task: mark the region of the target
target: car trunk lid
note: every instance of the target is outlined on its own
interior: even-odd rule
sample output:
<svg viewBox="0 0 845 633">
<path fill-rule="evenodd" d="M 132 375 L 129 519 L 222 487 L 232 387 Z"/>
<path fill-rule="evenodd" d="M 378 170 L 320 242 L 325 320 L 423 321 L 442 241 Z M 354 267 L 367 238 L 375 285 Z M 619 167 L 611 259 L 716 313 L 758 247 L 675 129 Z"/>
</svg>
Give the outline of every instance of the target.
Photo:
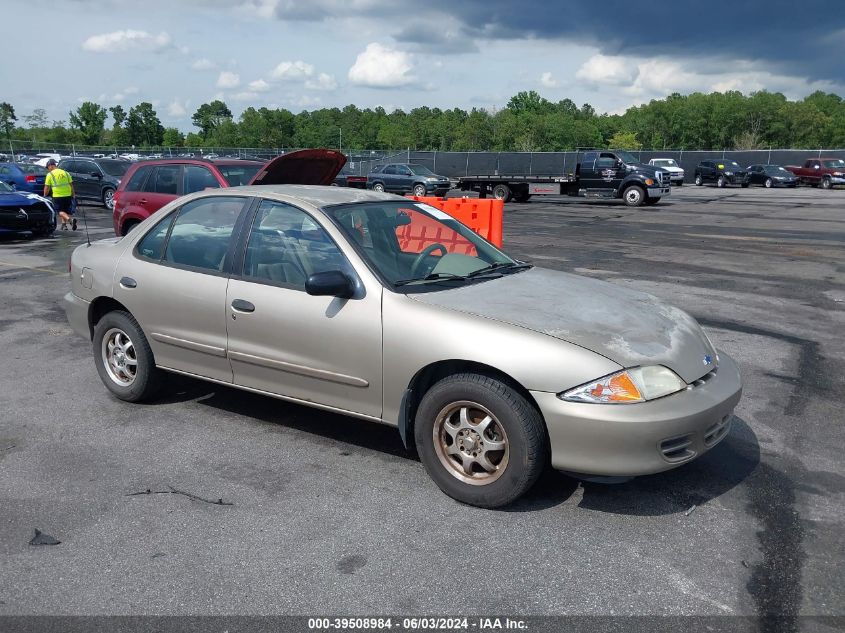
<svg viewBox="0 0 845 633">
<path fill-rule="evenodd" d="M 339 151 L 324 149 L 306 149 L 284 154 L 272 160 L 262 167 L 249 184 L 251 185 L 292 184 L 331 185 L 346 162 L 346 156 Z"/>
</svg>

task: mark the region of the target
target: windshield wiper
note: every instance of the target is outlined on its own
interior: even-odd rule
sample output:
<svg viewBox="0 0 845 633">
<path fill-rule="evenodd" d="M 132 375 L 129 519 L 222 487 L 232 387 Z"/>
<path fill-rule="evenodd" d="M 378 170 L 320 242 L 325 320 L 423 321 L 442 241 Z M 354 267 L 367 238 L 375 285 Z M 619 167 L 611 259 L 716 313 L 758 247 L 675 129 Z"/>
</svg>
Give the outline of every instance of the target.
<svg viewBox="0 0 845 633">
<path fill-rule="evenodd" d="M 467 276 L 471 278 L 480 275 L 486 274 L 492 272 L 497 272 L 506 270 L 511 272 L 515 272 L 521 270 L 525 270 L 533 267 L 533 264 L 512 262 L 496 262 L 487 266 L 469 273 Z"/>
<path fill-rule="evenodd" d="M 414 282 L 433 281 L 438 281 L 465 280 L 469 277 L 465 275 L 459 275 L 451 273 L 432 273 L 424 277 L 399 280 L 393 283 L 394 286 L 403 286 Z"/>
</svg>

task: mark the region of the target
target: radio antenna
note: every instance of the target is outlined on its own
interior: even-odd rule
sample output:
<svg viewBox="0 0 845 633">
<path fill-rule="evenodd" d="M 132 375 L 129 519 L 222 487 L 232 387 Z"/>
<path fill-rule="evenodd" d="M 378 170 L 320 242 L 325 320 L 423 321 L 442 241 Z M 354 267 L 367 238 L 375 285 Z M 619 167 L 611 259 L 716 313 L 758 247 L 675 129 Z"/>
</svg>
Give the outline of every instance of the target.
<svg viewBox="0 0 845 633">
<path fill-rule="evenodd" d="M 78 203 L 74 195 L 74 203 L 77 209 L 81 210 L 86 237 L 88 247 L 91 245 L 87 222 L 87 217 L 83 206 Z"/>
</svg>

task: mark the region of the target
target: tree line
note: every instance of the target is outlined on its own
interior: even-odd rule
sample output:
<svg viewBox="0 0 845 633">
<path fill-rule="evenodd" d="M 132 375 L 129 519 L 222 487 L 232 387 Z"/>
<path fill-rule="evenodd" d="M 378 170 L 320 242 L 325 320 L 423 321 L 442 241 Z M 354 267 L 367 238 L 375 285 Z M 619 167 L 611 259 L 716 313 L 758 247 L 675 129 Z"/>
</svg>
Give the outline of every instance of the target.
<svg viewBox="0 0 845 633">
<path fill-rule="evenodd" d="M 0 131 L 8 140 L 44 144 L 73 144 L 121 147 L 241 147 L 264 148 L 319 147 L 370 149 L 403 149 L 451 151 L 561 151 L 584 147 L 613 147 L 625 149 L 686 149 L 845 148 L 845 101 L 836 94 L 819 91 L 793 102 L 780 93 L 761 91 L 746 96 L 739 92 L 676 94 L 638 106 L 617 115 L 597 113 L 589 103 L 579 107 L 569 98 L 553 103 L 532 90 L 514 95 L 503 109 L 442 109 L 425 106 L 389 112 L 380 107 L 361 109 L 353 105 L 294 113 L 289 110 L 249 107 L 236 119 L 224 101 L 216 100 L 201 105 L 191 117 L 196 130 L 186 134 L 174 127 L 163 127 L 152 104 L 144 101 L 126 110 L 120 105 L 107 108 L 92 102 L 84 102 L 63 121 L 49 121 L 43 108 L 18 118 L 12 104 L 0 102 Z"/>
</svg>

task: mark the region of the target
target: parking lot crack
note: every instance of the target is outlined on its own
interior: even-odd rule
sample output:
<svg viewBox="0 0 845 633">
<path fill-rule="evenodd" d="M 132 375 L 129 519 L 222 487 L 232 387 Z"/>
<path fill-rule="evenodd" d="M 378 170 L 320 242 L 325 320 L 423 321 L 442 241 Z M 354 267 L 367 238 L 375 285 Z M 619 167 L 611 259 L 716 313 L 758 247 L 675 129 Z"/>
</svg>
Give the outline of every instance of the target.
<svg viewBox="0 0 845 633">
<path fill-rule="evenodd" d="M 226 502 L 221 498 L 215 500 L 211 499 L 207 499 L 189 492 L 184 491 L 168 486 L 168 490 L 159 490 L 155 491 L 151 489 L 130 493 L 124 496 L 136 496 L 162 494 L 172 494 L 181 495 L 189 498 L 190 499 L 213 505 L 230 506 L 235 505 L 231 502 Z"/>
</svg>

